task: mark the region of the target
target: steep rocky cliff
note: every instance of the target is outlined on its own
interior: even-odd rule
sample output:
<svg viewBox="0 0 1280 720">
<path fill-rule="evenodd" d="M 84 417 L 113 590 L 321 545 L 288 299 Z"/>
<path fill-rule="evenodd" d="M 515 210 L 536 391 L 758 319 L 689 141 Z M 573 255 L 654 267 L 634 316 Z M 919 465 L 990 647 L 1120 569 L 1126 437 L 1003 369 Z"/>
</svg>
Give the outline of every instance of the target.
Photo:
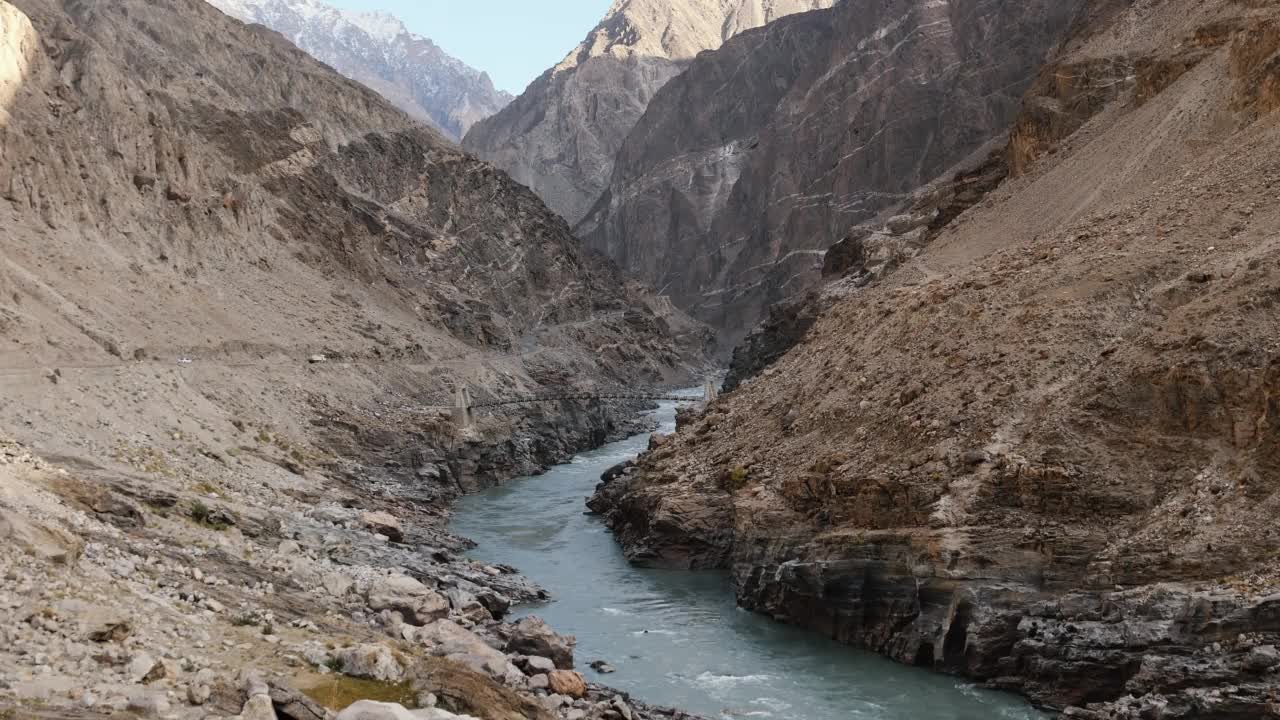
<svg viewBox="0 0 1280 720">
<path fill-rule="evenodd" d="M 299 47 L 348 77 L 371 87 L 415 118 L 431 123 L 452 140 L 459 141 L 476 122 L 499 111 L 513 99 L 509 94 L 495 89 L 489 76 L 448 55 L 429 39 L 408 31 L 399 19 L 384 13 L 343 11 L 316 0 L 208 0 L 212 4 L 242 21 L 261 24 L 282 34 Z"/>
<path fill-rule="evenodd" d="M 565 224 L 525 188 L 263 27 L 243 25 L 199 0 L 0 0 L 0 579 L 0 716 L 138 716 L 327 718 L 329 714 L 287 686 L 343 688 L 335 668 L 364 681 L 413 679 L 418 698 L 477 716 L 548 718 L 555 714 L 501 649 L 513 629 L 498 622 L 512 601 L 540 596 L 510 568 L 487 568 L 462 556 L 467 543 L 444 530 L 449 500 L 468 489 L 539 469 L 625 429 L 635 408 L 564 402 L 477 414 L 473 428 L 451 420 L 452 391 L 466 387 L 479 399 L 688 380 L 659 302 L 626 285 L 613 267 L 582 249 Z M 611 700 L 564 670 L 575 694 Z"/>
<path fill-rule="evenodd" d="M 592 500 L 637 563 L 731 568 L 742 605 L 904 662 L 968 676 L 990 686 L 1017 690 L 1079 718 L 1275 718 L 1280 681 L 1280 555 L 1276 363 L 1280 198 L 1280 9 L 1273 3 L 1180 0 L 1135 3 L 1091 1 L 1071 38 L 1030 88 L 1004 156 L 1010 179 L 939 230 L 914 256 L 829 304 L 802 341 L 774 366 L 660 443 L 630 472 L 602 485 Z"/>
<path fill-rule="evenodd" d="M 474 127 L 464 140 L 464 148 L 508 171 L 518 181 L 532 188 L 549 206 L 573 224 L 584 216 L 608 183 L 617 151 L 656 93 L 701 51 L 717 48 L 728 38 L 794 13 L 831 6 L 834 0 L 616 0 L 600 24 L 562 62 L 536 79 L 522 95 L 501 112 Z"/>
<path fill-rule="evenodd" d="M 622 145 L 607 189 L 576 230 L 589 244 L 617 261 L 629 273 L 670 295 L 678 306 L 720 329 L 729 347 L 761 318 L 768 304 L 802 293 L 817 282 L 825 251 L 852 225 L 877 216 L 1007 131 L 1025 88 L 1082 3 L 1076 2 L 987 3 L 974 0 L 945 3 L 905 0 L 871 3 L 855 0 L 824 11 L 790 17 L 731 40 L 721 50 L 698 57 L 685 72 L 662 89 Z"/>
</svg>

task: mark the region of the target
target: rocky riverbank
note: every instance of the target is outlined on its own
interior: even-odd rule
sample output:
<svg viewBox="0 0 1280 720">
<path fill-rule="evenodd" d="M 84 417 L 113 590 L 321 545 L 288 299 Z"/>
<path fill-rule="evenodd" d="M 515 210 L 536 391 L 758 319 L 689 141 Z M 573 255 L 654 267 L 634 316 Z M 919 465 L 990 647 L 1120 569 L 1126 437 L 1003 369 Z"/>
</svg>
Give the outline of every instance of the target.
<svg viewBox="0 0 1280 720">
<path fill-rule="evenodd" d="M 448 502 L 468 485 L 498 482 L 503 474 L 581 447 L 559 433 L 529 455 L 507 455 L 509 442 L 485 442 L 478 437 L 438 451 L 411 442 L 340 460 L 343 470 L 329 475 L 284 467 L 263 457 L 285 438 L 260 431 L 256 447 L 226 453 L 141 453 L 130 459 L 141 467 L 124 477 L 87 464 L 51 461 L 10 440 L 0 444 L 0 657 L 0 712 L 22 716 L 36 708 L 88 718 L 127 710 L 146 717 L 325 718 L 354 699 L 380 700 L 441 711 L 416 717 L 447 718 L 456 713 L 484 718 L 625 718 L 682 717 L 678 711 L 651 708 L 604 687 L 587 684 L 573 669 L 573 642 L 533 619 L 509 625 L 501 621 L 514 603 L 545 598 L 545 592 L 511 568 L 482 565 L 464 557 L 467 543 L 444 530 Z M 194 491 L 154 478 L 200 477 Z M 606 427 L 581 427 L 582 438 L 605 437 Z M 405 453 L 419 454 L 414 464 L 395 461 Z"/>
</svg>

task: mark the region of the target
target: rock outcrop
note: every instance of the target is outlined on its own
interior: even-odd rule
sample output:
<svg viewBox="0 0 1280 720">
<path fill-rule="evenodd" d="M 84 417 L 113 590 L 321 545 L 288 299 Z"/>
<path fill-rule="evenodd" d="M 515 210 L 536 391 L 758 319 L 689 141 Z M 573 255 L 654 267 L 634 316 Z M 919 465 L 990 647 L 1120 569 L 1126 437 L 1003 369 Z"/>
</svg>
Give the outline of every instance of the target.
<svg viewBox="0 0 1280 720">
<path fill-rule="evenodd" d="M 299 47 L 341 73 L 373 89 L 413 117 L 428 122 L 454 141 L 459 141 L 476 122 L 499 111 L 512 100 L 512 95 L 496 89 L 488 75 L 447 54 L 429 39 L 408 31 L 400 20 L 386 13 L 343 11 L 317 0 L 209 0 L 213 5 L 244 22 L 261 24 L 282 34 Z"/>
<path fill-rule="evenodd" d="M 851 293 L 887 275 L 916 257 L 943 228 L 998 187 L 1010 174 L 1007 149 L 1002 147 L 970 165 L 965 163 L 955 172 L 915 192 L 900 213 L 889 218 L 884 223 L 870 222 L 855 226 L 824 253 L 819 287 L 802 295 L 785 299 L 769 306 L 765 319 L 756 325 L 733 350 L 724 386 L 726 392 L 731 391 L 767 369 L 801 341 L 820 316 Z"/>
<path fill-rule="evenodd" d="M 1091 1 L 1069 40 L 1033 82 L 1004 156 L 1008 180 L 934 231 L 896 265 L 826 305 L 803 339 L 768 371 L 724 398 L 598 490 L 590 505 L 605 517 L 632 558 L 650 565 L 731 568 L 741 605 L 907 663 L 966 676 L 988 686 L 1017 690 L 1076 719 L 1274 717 L 1280 586 L 1277 467 L 1280 448 L 1274 417 L 1277 260 L 1280 256 L 1280 132 L 1274 99 L 1280 65 L 1280 17 L 1275 4 L 1183 1 L 1141 4 Z M 837 285 L 862 278 L 866 254 L 846 247 Z M 885 232 L 916 232 L 909 216 Z"/>
<path fill-rule="evenodd" d="M 1077 12 L 1081 1 L 989 4 L 972 0 L 946 3 L 906 0 L 878 4 L 851 0 L 828 10 L 789 17 L 733 39 L 715 52 L 703 54 L 655 96 L 646 113 L 623 142 L 606 191 L 575 230 L 591 246 L 617 261 L 624 271 L 671 296 L 677 306 L 721 331 L 725 348 L 732 347 L 774 302 L 803 294 L 817 283 L 825 251 L 851 227 L 901 204 L 915 191 L 1003 136 L 1018 111 L 1020 96 Z"/>
<path fill-rule="evenodd" d="M 608 184 L 615 157 L 629 133 L 659 89 L 682 71 L 699 52 L 719 47 L 726 39 L 784 16 L 831 5 L 831 0 L 619 0 L 590 34 L 562 62 L 539 77 L 515 101 L 494 116 L 476 124 L 463 140 L 465 149 L 509 172 L 514 179 L 530 187 L 554 210 L 573 224 L 584 216 Z"/>
</svg>

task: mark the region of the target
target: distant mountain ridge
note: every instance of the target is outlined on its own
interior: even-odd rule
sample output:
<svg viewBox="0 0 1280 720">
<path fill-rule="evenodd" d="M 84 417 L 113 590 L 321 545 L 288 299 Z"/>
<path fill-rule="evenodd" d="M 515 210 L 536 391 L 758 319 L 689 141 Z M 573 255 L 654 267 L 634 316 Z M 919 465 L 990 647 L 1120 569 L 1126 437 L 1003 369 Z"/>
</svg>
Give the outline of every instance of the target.
<svg viewBox="0 0 1280 720">
<path fill-rule="evenodd" d="M 244 22 L 261 24 L 281 33 L 303 50 L 347 76 L 374 89 L 409 114 L 432 124 L 453 140 L 460 140 L 474 123 L 503 109 L 514 97 L 496 89 L 488 75 L 443 52 L 431 39 L 410 32 L 397 17 L 383 12 L 348 12 L 315 0 L 208 0 L 212 5 Z"/>
<path fill-rule="evenodd" d="M 513 178 L 534 190 L 544 202 L 574 225 L 584 217 L 608 185 L 616 154 L 658 90 L 686 68 L 701 51 L 717 49 L 728 39 L 788 15 L 830 7 L 836 0 L 616 0 L 598 25 L 558 65 L 545 71 L 509 106 L 474 127 L 462 141 L 465 149 L 507 171 Z"/>
</svg>

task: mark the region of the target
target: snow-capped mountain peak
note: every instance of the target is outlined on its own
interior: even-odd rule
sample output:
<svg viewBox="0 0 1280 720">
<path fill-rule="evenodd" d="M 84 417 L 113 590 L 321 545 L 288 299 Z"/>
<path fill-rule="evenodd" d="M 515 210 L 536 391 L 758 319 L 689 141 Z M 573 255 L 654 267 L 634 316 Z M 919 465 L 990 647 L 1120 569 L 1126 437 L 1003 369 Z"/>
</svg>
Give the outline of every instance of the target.
<svg viewBox="0 0 1280 720">
<path fill-rule="evenodd" d="M 403 34 L 408 34 L 408 30 L 400 20 L 394 16 L 384 12 L 365 12 L 359 13 L 343 12 L 343 16 L 354 25 L 360 28 L 379 41 L 390 43 L 394 41 Z"/>
<path fill-rule="evenodd" d="M 489 76 L 448 55 L 429 39 L 410 32 L 399 18 L 385 12 L 358 12 L 343 10 L 317 0 L 208 0 L 213 6 L 245 22 L 264 25 L 288 37 L 295 45 L 351 78 L 370 86 L 413 116 L 431 123 L 457 141 L 475 123 L 499 110 L 512 100 L 509 94 L 495 90 Z"/>
</svg>

